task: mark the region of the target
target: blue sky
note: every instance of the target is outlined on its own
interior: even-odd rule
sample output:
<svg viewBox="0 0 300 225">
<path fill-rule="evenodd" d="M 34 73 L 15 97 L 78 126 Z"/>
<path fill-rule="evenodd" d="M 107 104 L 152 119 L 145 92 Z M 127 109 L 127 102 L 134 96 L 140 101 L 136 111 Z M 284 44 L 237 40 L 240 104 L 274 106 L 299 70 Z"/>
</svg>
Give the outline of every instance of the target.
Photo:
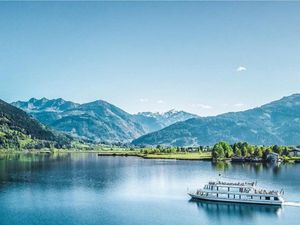
<svg viewBox="0 0 300 225">
<path fill-rule="evenodd" d="M 294 2 L 123 2 L 55 2 L 51 3 L 41 2 L 0 2 L 0 98 L 6 101 L 26 100 L 32 97 L 62 98 L 81 103 L 101 99 L 108 101 L 131 113 L 142 111 L 165 111 L 171 109 L 185 110 L 202 115 L 214 115 L 224 112 L 241 110 L 257 106 L 293 93 L 300 93 L 300 2 Z"/>
</svg>

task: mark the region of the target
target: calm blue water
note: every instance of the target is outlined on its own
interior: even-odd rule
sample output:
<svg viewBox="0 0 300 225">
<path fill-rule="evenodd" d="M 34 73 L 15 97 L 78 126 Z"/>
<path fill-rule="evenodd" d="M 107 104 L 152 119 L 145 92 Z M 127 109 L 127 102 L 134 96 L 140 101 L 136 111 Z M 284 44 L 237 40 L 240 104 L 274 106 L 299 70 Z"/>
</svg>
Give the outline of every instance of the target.
<svg viewBox="0 0 300 225">
<path fill-rule="evenodd" d="M 214 165 L 210 162 L 149 160 L 132 157 L 99 157 L 95 154 L 76 154 L 48 155 L 0 155 L 0 225 L 45 224 L 65 225 L 102 224 L 115 225 L 182 224 L 186 225 L 201 224 L 252 224 L 288 224 L 299 224 L 300 214 L 300 207 L 287 206 L 279 207 L 273 207 L 190 202 L 186 194 L 188 186 L 191 189 L 202 186 L 212 178 L 216 178 L 220 172 L 228 176 L 240 179 L 257 180 L 259 185 L 276 189 L 285 188 L 285 198 L 290 201 L 300 201 L 300 164 L 276 166 L 250 165 L 237 164 L 233 165 L 223 164 Z"/>
</svg>

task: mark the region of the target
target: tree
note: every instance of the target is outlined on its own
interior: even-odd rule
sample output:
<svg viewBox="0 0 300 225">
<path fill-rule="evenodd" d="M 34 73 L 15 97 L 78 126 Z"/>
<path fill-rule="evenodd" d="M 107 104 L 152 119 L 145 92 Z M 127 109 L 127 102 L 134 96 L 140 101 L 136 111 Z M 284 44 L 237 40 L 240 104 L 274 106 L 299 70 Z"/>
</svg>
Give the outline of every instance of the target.
<svg viewBox="0 0 300 225">
<path fill-rule="evenodd" d="M 226 157 L 229 158 L 233 156 L 233 150 L 229 144 L 225 142 L 222 141 L 214 145 L 212 152 L 214 158 L 222 158 Z"/>
<path fill-rule="evenodd" d="M 212 150 L 212 154 L 213 158 L 224 158 L 225 155 L 223 147 L 218 143 L 216 144 L 215 144 Z"/>
<path fill-rule="evenodd" d="M 254 151 L 255 149 L 253 145 L 248 145 L 247 147 L 247 151 L 249 155 L 253 155 L 254 153 Z"/>
<path fill-rule="evenodd" d="M 171 153 L 176 153 L 177 149 L 174 147 L 173 146 L 170 150 Z"/>
<path fill-rule="evenodd" d="M 266 160 L 267 160 L 267 158 L 268 154 L 272 152 L 272 149 L 270 148 L 266 148 L 264 152 L 263 153 L 263 159 Z"/>
<path fill-rule="evenodd" d="M 235 156 L 241 157 L 242 155 L 242 153 L 240 149 L 238 147 L 235 153 L 237 155 Z"/>
<path fill-rule="evenodd" d="M 246 143 L 245 141 L 242 145 L 241 152 L 242 152 L 242 156 L 245 157 L 249 157 L 248 147 L 249 148 L 247 141 Z"/>
<path fill-rule="evenodd" d="M 262 148 L 258 147 L 256 147 L 254 151 L 254 156 L 258 158 L 262 158 L 263 154 Z"/>
<path fill-rule="evenodd" d="M 275 145 L 272 147 L 272 151 L 280 155 L 282 155 L 283 151 L 283 147 L 281 146 Z"/>
<path fill-rule="evenodd" d="M 243 146 L 243 143 L 242 142 L 238 142 L 233 145 L 233 150 L 235 155 L 240 156 L 242 155 L 241 150 Z"/>
<path fill-rule="evenodd" d="M 233 156 L 233 150 L 229 144 L 225 142 L 220 142 L 220 143 L 222 146 L 224 150 L 225 155 L 228 159 L 229 158 Z"/>
<path fill-rule="evenodd" d="M 289 155 L 289 151 L 287 147 L 284 147 L 282 154 L 282 155 L 287 156 Z"/>
</svg>

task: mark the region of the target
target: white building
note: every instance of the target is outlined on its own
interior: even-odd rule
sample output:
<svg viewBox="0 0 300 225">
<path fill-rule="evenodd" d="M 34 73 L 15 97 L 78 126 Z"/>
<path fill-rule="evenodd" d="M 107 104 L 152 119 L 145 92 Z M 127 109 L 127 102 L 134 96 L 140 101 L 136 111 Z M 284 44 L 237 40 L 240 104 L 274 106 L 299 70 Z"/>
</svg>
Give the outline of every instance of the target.
<svg viewBox="0 0 300 225">
<path fill-rule="evenodd" d="M 289 152 L 289 156 L 300 156 L 300 150 L 298 149 L 294 149 L 290 151 Z"/>
</svg>

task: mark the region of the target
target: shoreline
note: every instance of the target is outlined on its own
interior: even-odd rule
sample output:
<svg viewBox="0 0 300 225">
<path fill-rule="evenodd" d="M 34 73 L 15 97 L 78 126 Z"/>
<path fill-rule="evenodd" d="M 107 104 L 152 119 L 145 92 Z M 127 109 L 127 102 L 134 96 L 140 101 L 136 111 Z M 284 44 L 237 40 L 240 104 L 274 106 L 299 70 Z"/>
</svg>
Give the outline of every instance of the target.
<svg viewBox="0 0 300 225">
<path fill-rule="evenodd" d="M 51 154 L 82 153 L 94 153 L 98 156 L 110 156 L 133 157 L 137 157 L 145 159 L 155 159 L 178 160 L 201 161 L 210 161 L 215 163 L 219 162 L 240 163 L 246 163 L 255 164 L 260 163 L 264 164 L 268 162 L 262 160 L 258 161 L 235 161 L 229 158 L 216 160 L 212 157 L 210 152 L 201 152 L 203 153 L 195 152 L 188 152 L 166 153 L 162 153 L 146 154 L 139 151 L 129 150 L 120 150 L 116 151 L 112 150 L 83 150 L 85 151 L 79 150 L 60 150 L 56 149 L 52 150 L 46 149 L 40 150 L 25 150 L 21 151 L 17 150 L 0 150 L 0 155 L 3 154 Z M 300 163 L 300 157 L 293 157 L 281 162 L 282 163 Z"/>
<path fill-rule="evenodd" d="M 198 154 L 199 155 L 192 155 L 196 153 L 176 154 L 153 154 L 133 153 L 125 153 L 107 152 L 100 152 L 96 154 L 99 156 L 115 156 L 130 157 L 134 156 L 135 157 L 139 157 L 145 159 L 161 159 L 178 160 L 182 160 L 201 161 L 212 161 L 212 158 L 208 156 L 204 155 L 202 156 Z"/>
</svg>

